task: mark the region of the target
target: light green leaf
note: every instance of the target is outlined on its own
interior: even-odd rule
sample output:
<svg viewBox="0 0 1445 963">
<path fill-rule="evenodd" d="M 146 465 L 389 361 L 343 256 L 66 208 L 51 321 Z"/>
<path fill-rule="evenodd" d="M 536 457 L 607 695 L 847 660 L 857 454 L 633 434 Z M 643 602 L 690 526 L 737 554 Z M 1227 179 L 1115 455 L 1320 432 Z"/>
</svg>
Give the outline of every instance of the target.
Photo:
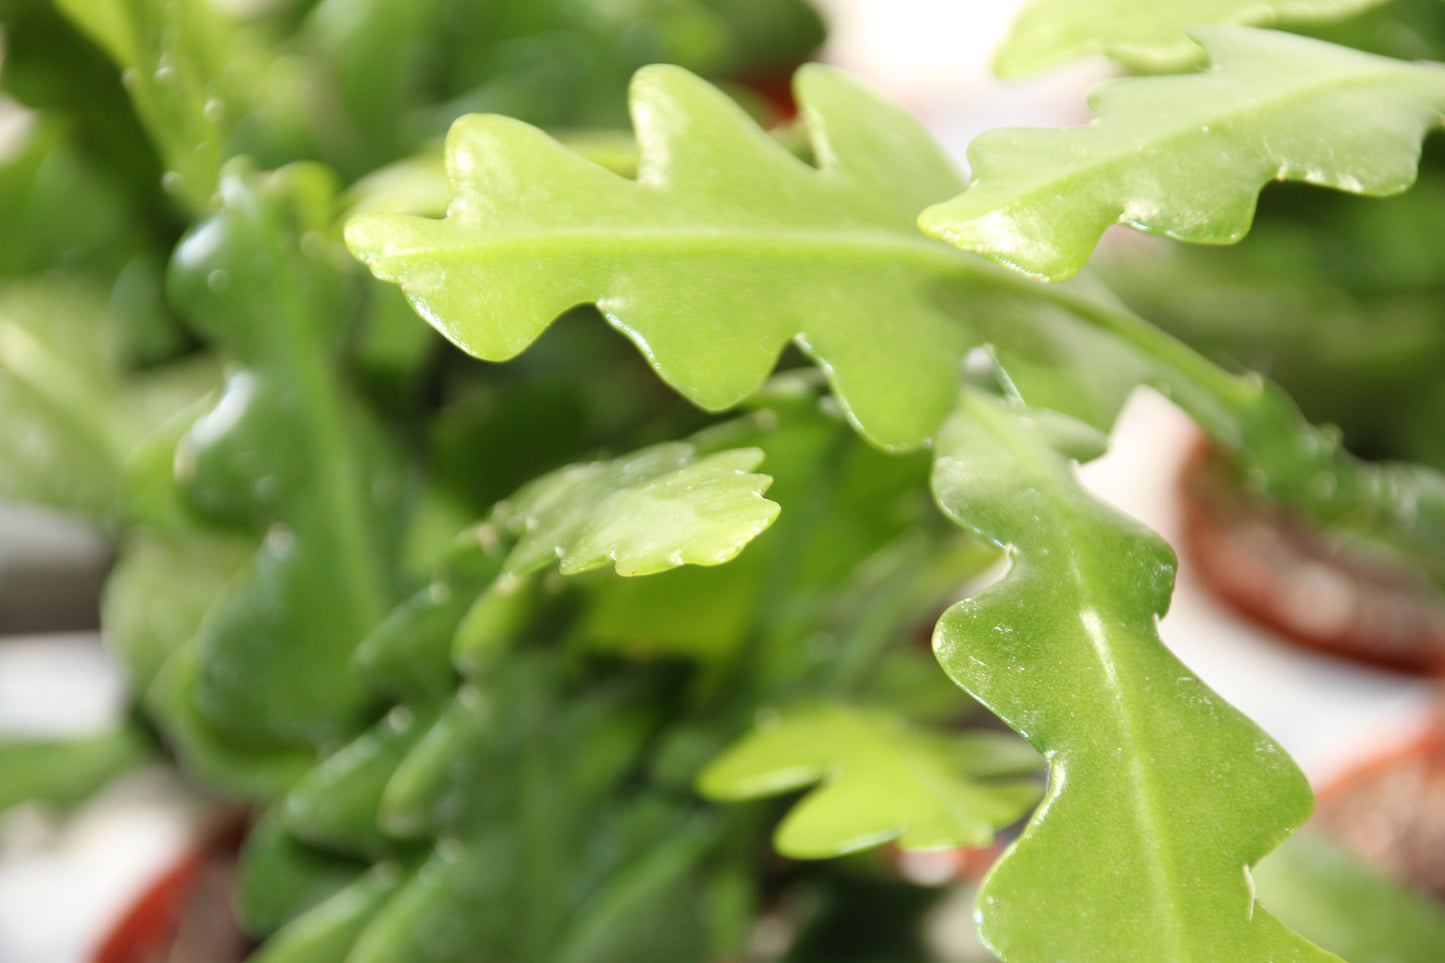
<svg viewBox="0 0 1445 963">
<path fill-rule="evenodd" d="M 713 565 L 728 561 L 778 517 L 778 505 L 761 497 L 772 479 L 752 472 L 762 460 L 762 451 L 753 448 L 724 451 L 696 459 L 693 446 L 683 441 L 661 444 L 620 459 L 571 466 L 538 480 L 498 507 L 493 523 L 519 538 L 504 564 L 503 575 L 523 576 L 557 561 L 563 574 L 573 574 L 613 564 L 620 575 L 645 575 L 686 564 Z"/>
<path fill-rule="evenodd" d="M 105 302 L 79 282 L 58 280 L 17 283 L 0 292 L 0 436 L 0 497 L 52 506 L 102 519 L 114 509 L 119 490 L 122 464 L 132 444 L 140 439 L 141 427 L 124 409 L 117 361 L 102 339 Z"/>
<path fill-rule="evenodd" d="M 1007 963 L 1295 961 L 1317 963 L 1336 960 L 1281 925 L 1255 902 L 1249 868 L 1307 818 L 1312 799 L 1304 776 L 1269 737 L 1212 692 L 1160 643 L 1156 621 L 1168 606 L 1176 563 L 1164 540 L 1098 502 L 1080 486 L 1060 443 L 1080 434 L 1062 418 L 968 395 L 936 440 L 934 491 L 943 510 L 965 528 L 1008 548 L 1013 566 L 1004 580 L 949 609 L 935 631 L 935 652 L 951 677 L 1032 742 L 1052 763 L 1049 794 L 1023 834 L 990 873 L 979 896 L 980 932 L 987 944 Z"/>
<path fill-rule="evenodd" d="M 990 777 L 1028 773 L 1039 765 L 1034 753 L 1022 755 L 993 735 L 940 734 L 912 728 L 901 718 L 883 711 L 834 704 L 789 713 L 765 723 L 708 765 L 697 780 L 700 793 L 715 800 L 742 800 L 784 793 L 823 783 L 793 810 L 778 829 L 774 843 L 782 855 L 811 859 L 835 856 L 894 840 L 906 850 L 989 845 L 996 830 L 1018 819 L 1039 799 L 1039 785 L 1033 780 L 986 782 Z"/>
<path fill-rule="evenodd" d="M 1189 76 L 1122 79 L 1101 85 L 1089 98 L 1096 117 L 1090 125 L 1060 130 L 1006 129 L 986 133 L 969 147 L 973 179 L 967 192 L 923 212 L 919 223 L 930 233 L 1037 276 L 1060 280 L 1081 269 L 1105 228 L 1117 222 L 1193 243 L 1234 243 L 1249 230 L 1259 190 L 1271 180 L 1297 180 L 1361 194 L 1383 195 L 1405 190 L 1415 179 L 1421 141 L 1445 108 L 1445 65 L 1400 62 L 1288 34 L 1242 28 L 1207 28 L 1192 33 L 1211 55 L 1212 68 Z"/>
<path fill-rule="evenodd" d="M 995 54 L 994 68 L 1000 75 L 1014 77 L 1040 71 L 1092 53 L 1103 53 L 1135 69 L 1148 72 L 1174 71 L 1200 61 L 1202 52 L 1186 35 L 1187 29 L 1205 25 L 1240 26 L 1270 26 L 1280 23 L 1314 23 L 1344 18 L 1380 5 L 1384 0 L 1126 0 L 1033 0 L 1016 19 L 1008 37 Z"/>
<path fill-rule="evenodd" d="M 20 803 L 37 802 L 60 807 L 75 806 L 121 771 L 140 762 L 154 751 L 151 742 L 139 728 L 127 725 L 101 734 L 74 738 L 0 738 L 0 814 Z"/>
<path fill-rule="evenodd" d="M 348 245 L 380 278 L 400 282 L 419 312 L 465 350 L 489 360 L 506 360 L 523 350 L 558 316 L 577 304 L 596 302 L 613 325 L 632 338 L 665 380 L 704 409 L 719 410 L 741 401 L 764 381 L 784 347 L 793 340 L 820 362 L 849 415 L 872 440 L 886 447 L 914 447 L 928 437 L 947 412 L 970 333 L 940 289 L 963 259 L 916 231 L 917 211 L 960 190 L 961 183 L 942 151 L 915 118 L 836 71 L 811 64 L 794 81 L 819 167 L 802 162 L 761 131 L 727 96 L 677 67 L 646 67 L 633 81 L 632 108 L 641 154 L 638 180 L 629 180 L 576 156 L 532 127 L 498 116 L 467 116 L 452 126 L 446 159 L 454 196 L 445 220 L 396 215 L 360 216 L 347 224 Z"/>
<path fill-rule="evenodd" d="M 1254 871 L 1261 899 L 1280 918 L 1352 963 L 1438 963 L 1445 951 L 1445 911 L 1437 901 L 1398 882 L 1383 877 L 1319 833 L 1307 830 L 1286 841 Z"/>
</svg>

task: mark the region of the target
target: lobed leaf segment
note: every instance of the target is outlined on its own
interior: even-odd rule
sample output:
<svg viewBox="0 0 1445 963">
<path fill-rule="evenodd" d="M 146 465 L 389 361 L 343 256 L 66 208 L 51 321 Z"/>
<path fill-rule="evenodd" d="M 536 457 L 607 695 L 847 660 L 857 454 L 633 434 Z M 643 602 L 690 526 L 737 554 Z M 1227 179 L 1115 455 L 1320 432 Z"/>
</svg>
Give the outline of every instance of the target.
<svg viewBox="0 0 1445 963">
<path fill-rule="evenodd" d="M 1185 241 L 1222 244 L 1237 242 L 1249 229 L 1259 191 L 1272 180 L 1295 180 L 1376 197 L 1402 191 L 1414 182 L 1423 138 L 1445 112 L 1445 65 L 1399 61 L 1289 34 L 1243 28 L 1209 27 L 1191 31 L 1212 59 L 1209 70 L 1184 76 L 1121 79 L 1098 86 L 1089 98 L 1096 118 L 1087 126 L 1057 130 L 1015 128 L 991 131 L 975 140 L 968 151 L 973 177 L 967 192 L 923 212 L 919 223 L 929 233 L 1041 278 L 1059 280 L 1080 271 L 1105 229 L 1116 222 Z"/>
<path fill-rule="evenodd" d="M 849 416 L 870 439 L 887 448 L 917 447 L 948 411 L 960 359 L 974 340 L 949 303 L 960 256 L 916 231 L 916 211 L 956 192 L 962 185 L 942 150 L 915 118 L 835 70 L 809 64 L 794 80 L 818 167 L 800 160 L 764 132 L 726 95 L 677 67 L 647 67 L 635 77 L 630 101 L 641 153 L 637 180 L 629 180 L 581 158 L 532 127 L 497 115 L 461 118 L 448 137 L 447 160 L 454 196 L 444 221 L 394 216 L 357 216 L 347 225 L 347 243 L 378 277 L 400 283 L 417 310 L 463 349 L 488 360 L 505 360 L 523 350 L 558 316 L 578 304 L 595 303 L 613 325 L 633 339 L 664 379 L 697 405 L 716 411 L 736 404 L 761 386 L 790 340 L 819 361 Z"/>
<path fill-rule="evenodd" d="M 1024 736 L 1051 762 L 1049 792 L 1027 828 L 986 879 L 979 898 L 980 933 L 1004 961 L 1301 961 L 1337 960 L 1286 928 L 1256 904 L 1249 868 L 1306 819 L 1312 799 L 1307 781 L 1276 743 L 1215 694 L 1170 654 L 1157 635 L 1157 620 L 1168 607 L 1175 567 L 1172 552 L 1160 537 L 1096 501 L 1076 480 L 1070 459 L 1096 453 L 1099 438 L 1075 421 L 970 393 L 937 437 L 932 486 L 941 508 L 960 525 L 1007 549 L 1012 568 L 1002 581 L 950 608 L 934 632 L 935 651 L 950 676 Z"/>
<path fill-rule="evenodd" d="M 1102 53 L 1140 72 L 1165 72 L 1187 68 L 1202 59 L 1202 52 L 1186 32 L 1200 25 L 1270 27 L 1280 24 L 1303 24 L 1341 19 L 1383 4 L 1384 0 L 1153 0 L 1144 4 L 1134 0 L 1034 0 L 1018 15 L 1005 42 L 995 52 L 994 67 L 1001 76 L 1015 77 L 1047 69 L 1088 54 Z"/>
<path fill-rule="evenodd" d="M 814 859 L 835 856 L 893 841 L 906 850 L 988 846 L 996 830 L 1014 823 L 1038 801 L 1040 786 L 1036 780 L 1012 778 L 1037 771 L 1039 759 L 1013 741 L 982 732 L 950 734 L 920 730 L 886 711 L 838 705 L 825 705 L 796 710 L 767 720 L 707 766 L 698 779 L 699 792 L 711 799 L 737 801 L 790 792 L 817 784 L 779 826 L 774 841 L 779 853 L 793 858 Z"/>
</svg>

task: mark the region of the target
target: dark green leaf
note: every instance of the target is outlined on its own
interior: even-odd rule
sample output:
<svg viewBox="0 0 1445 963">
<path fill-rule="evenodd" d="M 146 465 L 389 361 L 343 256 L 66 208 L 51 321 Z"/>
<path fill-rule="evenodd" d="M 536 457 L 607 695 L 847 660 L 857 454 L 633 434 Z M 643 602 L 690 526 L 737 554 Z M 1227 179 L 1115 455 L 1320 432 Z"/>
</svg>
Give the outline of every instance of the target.
<svg viewBox="0 0 1445 963">
<path fill-rule="evenodd" d="M 146 758 L 152 751 L 151 743 L 138 729 L 126 726 L 99 735 L 73 738 L 0 737 L 0 813 L 22 803 L 37 802 L 56 807 L 69 807 L 78 804 L 120 772 Z"/>
<path fill-rule="evenodd" d="M 694 402 L 713 411 L 735 404 L 763 383 L 784 346 L 794 339 L 822 364 L 848 412 L 871 438 L 887 447 L 916 447 L 947 411 L 969 333 L 940 299 L 939 282 L 958 269 L 959 259 L 915 231 L 917 210 L 959 189 L 959 180 L 939 148 L 912 117 L 838 73 L 816 66 L 803 69 L 795 80 L 820 167 L 809 167 L 765 135 L 725 96 L 680 69 L 657 67 L 640 72 L 633 86 L 633 107 L 642 155 L 639 178 L 629 181 L 573 155 L 534 129 L 499 116 L 459 120 L 449 137 L 448 164 L 455 198 L 443 222 L 398 216 L 361 216 L 349 222 L 348 243 L 379 277 L 400 282 L 420 312 L 466 350 L 493 361 L 511 358 L 530 344 L 555 317 L 579 303 L 596 302 L 614 325 L 630 336 L 669 383 Z"/>
</svg>

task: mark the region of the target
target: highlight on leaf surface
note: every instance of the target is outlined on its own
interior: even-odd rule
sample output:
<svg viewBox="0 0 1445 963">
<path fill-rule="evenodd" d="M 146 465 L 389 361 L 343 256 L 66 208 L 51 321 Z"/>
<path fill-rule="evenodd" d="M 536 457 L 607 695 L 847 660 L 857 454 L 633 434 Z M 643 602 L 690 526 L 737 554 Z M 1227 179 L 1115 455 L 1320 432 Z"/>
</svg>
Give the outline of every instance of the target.
<svg viewBox="0 0 1445 963">
<path fill-rule="evenodd" d="M 1089 54 L 1102 53 L 1140 72 L 1167 72 L 1196 64 L 1203 58 L 1200 48 L 1188 38 L 1187 30 L 1204 25 L 1269 27 L 1278 24 L 1305 24 L 1341 19 L 1382 4 L 1382 0 L 1125 0 L 1034 0 L 1017 17 L 1006 40 L 995 53 L 994 70 L 1004 77 L 1016 77 L 1047 69 Z"/>
<path fill-rule="evenodd" d="M 1090 125 L 1058 130 L 1019 128 L 994 130 L 976 139 L 968 151 L 974 179 L 963 194 L 923 211 L 919 224 L 930 233 L 1025 272 L 1052 280 L 1068 277 L 1083 267 L 1104 230 L 1115 222 L 1184 241 L 1221 244 L 1237 242 L 1250 228 L 1259 191 L 1271 180 L 1301 181 L 1359 194 L 1380 196 L 1402 191 L 1414 182 L 1423 136 L 1438 124 L 1445 105 L 1445 66 L 1393 60 L 1289 34 L 1245 28 L 1214 27 L 1191 32 L 1212 58 L 1209 70 L 1185 76 L 1127 78 L 1102 84 L 1088 98 L 1096 116 Z"/>
<path fill-rule="evenodd" d="M 1040 798 L 1040 784 L 1034 779 L 1002 778 L 1032 775 L 1040 767 L 1037 755 L 1003 735 L 928 732 L 911 726 L 890 712 L 834 704 L 793 711 L 767 721 L 708 765 L 697 780 L 700 793 L 715 800 L 741 800 L 781 794 L 820 784 L 795 807 L 776 831 L 775 846 L 782 855 L 811 860 L 836 856 L 895 840 L 905 850 L 987 846 L 997 830 L 1017 820 Z"/>
<path fill-rule="evenodd" d="M 1157 620 L 1167 608 L 1175 570 L 1173 554 L 1160 537 L 1097 501 L 1079 484 L 1067 455 L 1068 423 L 1057 416 L 969 394 L 937 438 L 933 488 L 941 508 L 960 525 L 1008 549 L 1012 568 L 1000 582 L 950 608 L 934 632 L 935 652 L 951 677 L 1042 751 L 1052 764 L 1049 793 L 1024 832 L 987 877 L 979 897 L 980 935 L 1005 963 L 1113 963 L 1117 961 L 1338 961 L 1273 919 L 1255 900 L 1249 868 L 1304 821 L 1312 805 L 1307 781 L 1276 743 L 1214 693 L 1169 653 L 1158 636 Z"/>
<path fill-rule="evenodd" d="M 766 134 L 726 95 L 678 67 L 647 67 L 634 78 L 630 102 L 642 158 L 634 181 L 580 158 L 533 127 L 500 116 L 467 116 L 455 123 L 448 138 L 447 165 L 454 195 L 444 221 L 397 215 L 358 216 L 347 223 L 347 243 L 378 277 L 400 283 L 419 312 L 463 349 L 488 360 L 507 360 L 523 350 L 558 316 L 580 303 L 596 303 L 611 323 L 633 340 L 664 379 L 690 400 L 708 410 L 726 409 L 759 388 L 790 341 L 819 361 L 849 418 L 874 442 L 886 448 L 916 447 L 931 434 L 951 407 L 960 361 L 973 340 L 944 284 L 967 259 L 917 230 L 917 211 L 957 193 L 963 184 L 942 150 L 916 118 L 836 70 L 812 64 L 798 71 L 794 84 L 818 167 L 810 166 Z"/>
</svg>

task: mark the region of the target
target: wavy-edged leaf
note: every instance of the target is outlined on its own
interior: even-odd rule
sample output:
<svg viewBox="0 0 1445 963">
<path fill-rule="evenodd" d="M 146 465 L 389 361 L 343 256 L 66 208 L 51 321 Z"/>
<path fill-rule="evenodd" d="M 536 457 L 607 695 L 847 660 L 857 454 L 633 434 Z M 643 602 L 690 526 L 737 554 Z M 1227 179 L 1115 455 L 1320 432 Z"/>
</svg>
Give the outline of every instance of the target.
<svg viewBox="0 0 1445 963">
<path fill-rule="evenodd" d="M 1307 24 L 1341 19 L 1380 5 L 1385 0 L 1151 0 L 1034 0 L 1017 17 L 1006 40 L 995 53 L 994 68 L 1001 76 L 1014 77 L 1040 71 L 1089 54 L 1102 53 L 1135 69 L 1154 73 L 1175 70 L 1198 62 L 1203 54 L 1187 35 L 1188 29 L 1205 25 L 1269 27 L 1278 24 Z"/>
<path fill-rule="evenodd" d="M 613 564 L 620 575 L 645 575 L 686 564 L 713 565 L 728 561 L 778 517 L 778 505 L 762 497 L 772 478 L 751 472 L 762 462 L 763 452 L 754 448 L 720 452 L 697 458 L 692 444 L 672 441 L 611 461 L 573 465 L 536 481 L 499 506 L 494 521 L 518 539 L 502 568 L 505 575 L 524 576 L 557 561 L 562 574 L 574 574 Z"/>
<path fill-rule="evenodd" d="M 1026 774 L 1038 767 L 1037 757 L 1026 749 L 1023 755 L 995 734 L 944 734 L 916 729 L 891 712 L 833 704 L 789 712 L 765 722 L 707 766 L 697 780 L 700 793 L 715 800 L 743 800 L 789 792 L 822 783 L 793 809 L 776 831 L 775 846 L 784 856 L 812 859 L 835 856 L 895 840 L 904 850 L 989 845 L 996 830 L 1018 819 L 1039 799 L 1040 785 L 1032 780 L 993 781 L 993 776 Z"/>
<path fill-rule="evenodd" d="M 934 491 L 943 511 L 963 526 L 1008 548 L 1013 566 L 1004 580 L 948 610 L 935 632 L 935 651 L 949 675 L 1033 743 L 1051 762 L 1051 783 L 1044 804 L 986 880 L 979 898 L 980 931 L 988 945 L 1008 963 L 1148 960 L 1163 963 L 1263 960 L 1323 963 L 1337 959 L 1287 929 L 1256 904 L 1250 867 L 1305 820 L 1312 802 L 1307 781 L 1282 750 L 1262 731 L 1213 693 L 1162 646 L 1155 624 L 1168 605 L 1176 565 L 1163 539 L 1099 503 L 1079 485 L 1068 457 L 1088 435 L 1077 422 L 968 395 L 936 440 Z"/>
<path fill-rule="evenodd" d="M 1118 222 L 1193 243 L 1232 243 L 1248 232 L 1259 190 L 1271 180 L 1296 180 L 1362 194 L 1383 195 L 1407 189 L 1415 179 L 1421 141 L 1445 111 L 1445 66 L 1392 60 L 1289 34 L 1246 28 L 1213 27 L 1192 32 L 1213 60 L 1210 70 L 1186 76 L 1130 78 L 1104 83 L 1089 96 L 1096 118 L 1090 125 L 1060 130 L 1004 129 L 983 134 L 968 149 L 974 178 L 964 194 L 924 211 L 919 224 L 954 244 L 1041 277 L 1060 279 L 1080 270 L 1106 227 Z"/>
<path fill-rule="evenodd" d="M 579 303 L 596 302 L 611 323 L 632 338 L 665 379 L 699 406 L 717 411 L 737 403 L 763 383 L 784 346 L 794 340 L 820 362 L 850 416 L 872 440 L 886 447 L 914 447 L 928 437 L 948 410 L 969 334 L 939 289 L 960 263 L 951 250 L 916 232 L 916 211 L 958 191 L 961 183 L 941 150 L 915 118 L 834 70 L 814 65 L 800 69 L 794 83 L 819 167 L 807 165 L 766 135 L 727 96 L 679 68 L 647 67 L 633 80 L 632 109 L 642 155 L 638 179 L 626 179 L 574 155 L 532 127 L 498 116 L 467 116 L 453 125 L 446 150 L 454 197 L 444 221 L 395 215 L 354 217 L 347 226 L 348 245 L 380 278 L 400 282 L 419 312 L 465 350 L 489 360 L 506 360 L 523 350 L 559 315 Z"/>
<path fill-rule="evenodd" d="M 185 235 L 173 258 L 167 285 L 172 300 L 201 332 L 239 360 L 214 407 L 196 421 L 177 448 L 174 472 L 191 504 L 213 521 L 244 525 L 262 544 L 232 589 L 209 611 L 198 636 L 195 693 L 200 711 L 218 731 L 252 748 L 323 744 L 350 734 L 370 696 L 353 672 L 350 657 L 368 631 L 383 619 L 393 589 L 388 564 L 396 540 L 402 490 L 399 447 L 359 397 L 340 362 L 348 323 L 354 316 L 353 285 L 344 251 L 324 240 L 335 195 L 329 172 L 316 166 L 296 165 L 262 176 L 237 163 L 227 168 L 214 212 Z"/>
</svg>

